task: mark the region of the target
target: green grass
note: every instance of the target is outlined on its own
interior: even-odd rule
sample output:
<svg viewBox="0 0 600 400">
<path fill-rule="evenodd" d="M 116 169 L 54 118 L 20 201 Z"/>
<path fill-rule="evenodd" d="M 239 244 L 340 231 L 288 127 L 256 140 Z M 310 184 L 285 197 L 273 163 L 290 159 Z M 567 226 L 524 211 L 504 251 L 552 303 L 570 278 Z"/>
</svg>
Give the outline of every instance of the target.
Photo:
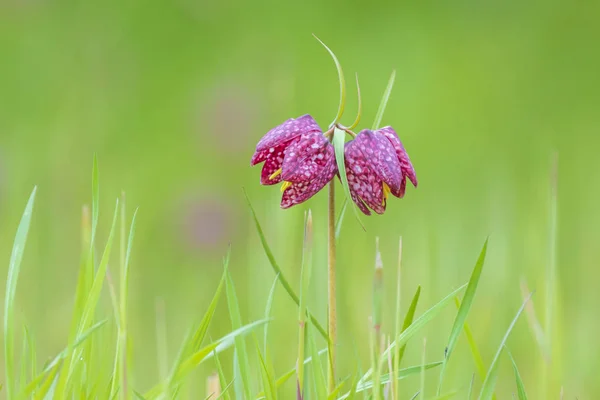
<svg viewBox="0 0 600 400">
<path fill-rule="evenodd" d="M 486 241 L 469 280 L 418 315 L 416 311 L 422 289 L 419 285 L 404 315 L 404 323 L 400 328 L 401 260 L 398 260 L 396 292 L 395 319 L 388 324 L 384 319 L 386 276 L 378 241 L 376 247 L 375 273 L 373 278 L 371 368 L 365 373 L 342 376 L 336 383 L 335 390 L 329 393 L 326 378 L 327 338 L 322 332 L 317 317 L 308 311 L 324 307 L 310 300 L 310 283 L 313 278 L 313 217 L 309 211 L 305 220 L 301 270 L 297 280 L 301 289 L 298 297 L 292 288 L 292 281 L 285 278 L 268 245 L 257 216 L 248 199 L 252 217 L 267 258 L 276 273 L 275 282 L 264 285 L 269 288 L 263 318 L 246 322 L 231 271 L 231 248 L 224 259 L 221 279 L 203 316 L 189 330 L 167 375 L 150 387 L 137 387 L 130 377 L 135 376 L 136 365 L 131 365 L 128 348 L 136 343 L 128 333 L 129 315 L 127 300 L 130 269 L 136 267 L 131 255 L 135 242 L 137 210 L 127 224 L 124 194 L 116 204 L 104 249 L 99 260 L 95 255 L 99 217 L 99 188 L 97 163 L 94 159 L 92 211 L 83 215 L 82 254 L 71 326 L 65 337 L 65 348 L 39 370 L 35 341 L 28 328 L 24 329 L 22 345 L 18 346 L 15 337 L 15 299 L 23 254 L 32 217 L 36 188 L 32 193 L 17 229 L 6 286 L 4 333 L 5 363 L 4 391 L 8 398 L 70 398 L 75 396 L 123 399 L 135 398 L 152 399 L 188 398 L 264 399 L 291 398 L 301 391 L 303 399 L 344 399 L 360 397 L 381 399 L 387 391 L 393 400 L 404 398 L 399 388 L 411 381 L 410 387 L 419 389 L 415 397 L 436 393 L 435 400 L 473 395 L 472 369 L 449 363 L 450 355 L 462 350 L 457 342 L 465 331 L 469 344 L 475 340 L 466 322 L 469 311 L 476 304 L 475 293 L 481 278 L 488 245 Z M 270 328 L 275 292 L 281 284 L 287 297 L 298 306 L 299 336 L 290 338 L 289 355 L 297 360 L 282 376 L 274 364 L 270 339 L 279 335 L 278 329 Z M 425 333 L 426 326 L 444 312 L 451 314 L 453 301 L 458 305 L 453 325 L 449 326 L 444 360 L 427 362 L 425 342 L 410 340 L 415 337 L 445 335 L 443 331 Z M 479 400 L 492 399 L 498 378 L 500 356 L 517 321 L 530 296 L 525 301 L 510 324 L 482 381 Z M 213 341 L 209 334 L 224 291 L 231 325 L 228 333 Z M 198 366 L 207 363 L 216 374 L 212 378 L 218 389 L 210 393 L 197 393 L 191 383 L 200 376 L 204 381 L 210 377 L 198 375 Z M 109 266 L 114 243 L 119 243 L 119 286 L 115 285 Z M 400 366 L 405 353 L 412 346 L 422 356 L 420 364 L 407 367 Z M 525 383 L 510 352 L 519 399 L 526 399 Z M 443 378 L 450 370 L 459 375 L 462 385 L 442 390 Z M 98 310 L 103 302 L 111 304 L 107 309 L 109 319 L 100 318 Z M 428 370 L 440 369 L 439 382 L 429 377 Z M 482 363 L 480 354 L 471 346 L 476 362 Z M 318 340 L 325 343 L 326 350 L 319 350 Z M 394 326 L 390 333 L 383 331 L 385 326 Z M 294 376 L 296 385 L 285 384 Z M 456 297 L 464 291 L 461 303 Z M 224 361 L 232 370 L 224 369 Z M 115 241 L 118 230 L 120 241 Z"/>
</svg>

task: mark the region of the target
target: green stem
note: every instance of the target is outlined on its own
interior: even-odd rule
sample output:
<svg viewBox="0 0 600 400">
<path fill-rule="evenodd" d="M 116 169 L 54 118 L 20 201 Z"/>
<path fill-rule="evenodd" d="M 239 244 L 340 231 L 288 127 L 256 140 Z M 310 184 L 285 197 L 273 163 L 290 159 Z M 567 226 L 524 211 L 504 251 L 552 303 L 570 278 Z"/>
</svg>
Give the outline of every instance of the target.
<svg viewBox="0 0 600 400">
<path fill-rule="evenodd" d="M 335 192 L 334 179 L 329 183 L 328 221 L 328 335 L 330 340 L 329 347 L 329 353 L 328 384 L 330 394 L 335 388 L 335 371 L 336 357 L 337 335 L 336 297 L 336 253 L 335 230 L 336 217 L 335 212 Z"/>
</svg>

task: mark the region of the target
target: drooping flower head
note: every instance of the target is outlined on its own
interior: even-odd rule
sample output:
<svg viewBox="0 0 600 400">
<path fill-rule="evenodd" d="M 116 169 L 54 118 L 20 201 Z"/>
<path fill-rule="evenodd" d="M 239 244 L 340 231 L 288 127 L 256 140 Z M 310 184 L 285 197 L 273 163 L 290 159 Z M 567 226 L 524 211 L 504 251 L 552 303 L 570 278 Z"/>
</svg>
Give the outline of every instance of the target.
<svg viewBox="0 0 600 400">
<path fill-rule="evenodd" d="M 407 177 L 416 188 L 417 180 L 413 166 L 396 132 L 389 126 L 374 131 L 364 130 L 359 133 L 356 138 L 345 145 L 345 166 L 351 196 L 353 200 L 364 214 L 370 215 L 372 210 L 379 214 L 385 213 L 387 197 L 390 193 L 399 198 L 404 197 Z"/>
<path fill-rule="evenodd" d="M 270 130 L 258 143 L 254 154 L 251 160 L 251 166 L 264 162 L 261 174 L 261 185 L 272 185 L 283 181 L 281 208 L 288 208 L 307 200 L 323 188 L 335 175 L 337 171 L 333 147 L 323 134 L 321 129 L 311 115 L 305 115 L 295 119 L 289 119 L 282 124 Z"/>
</svg>

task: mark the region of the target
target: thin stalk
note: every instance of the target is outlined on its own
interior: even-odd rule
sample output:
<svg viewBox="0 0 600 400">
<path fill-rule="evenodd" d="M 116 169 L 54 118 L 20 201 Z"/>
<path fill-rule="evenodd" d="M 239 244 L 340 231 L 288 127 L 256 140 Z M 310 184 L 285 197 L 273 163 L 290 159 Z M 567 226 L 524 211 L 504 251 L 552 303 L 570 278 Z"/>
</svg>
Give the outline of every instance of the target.
<svg viewBox="0 0 600 400">
<path fill-rule="evenodd" d="M 304 399 L 304 367 L 306 336 L 306 328 L 307 310 L 306 303 L 308 295 L 308 291 L 312 266 L 312 244 L 313 240 L 312 217 L 310 209 L 306 217 L 304 236 L 304 244 L 301 274 L 301 287 L 299 313 L 299 332 L 297 370 L 297 399 Z"/>
<path fill-rule="evenodd" d="M 399 336 L 401 332 L 400 309 L 401 311 L 401 276 L 402 254 L 402 237 L 399 238 L 399 247 L 397 271 L 396 305 L 396 310 L 395 314 L 396 318 L 395 325 L 395 338 Z M 394 349 L 392 383 L 391 387 L 392 389 L 392 400 L 398 400 L 399 396 L 398 394 L 399 390 L 398 380 L 398 376 L 400 357 L 400 347 L 396 346 Z"/>
<path fill-rule="evenodd" d="M 382 317 L 383 287 L 383 266 L 379 249 L 379 238 L 376 238 L 376 254 L 375 271 L 373 281 L 373 327 L 374 335 L 373 358 L 373 399 L 378 400 L 382 398 L 380 383 L 381 381 L 381 365 L 380 356 L 383 351 L 382 349 L 381 332 Z"/>
<path fill-rule="evenodd" d="M 328 193 L 329 197 L 328 206 L 328 335 L 330 339 L 329 350 L 328 382 L 329 392 L 332 392 L 335 388 L 335 371 L 336 357 L 337 335 L 336 295 L 336 252 L 335 229 L 336 220 L 335 205 L 335 191 L 334 180 L 332 180 L 329 185 Z"/>
</svg>

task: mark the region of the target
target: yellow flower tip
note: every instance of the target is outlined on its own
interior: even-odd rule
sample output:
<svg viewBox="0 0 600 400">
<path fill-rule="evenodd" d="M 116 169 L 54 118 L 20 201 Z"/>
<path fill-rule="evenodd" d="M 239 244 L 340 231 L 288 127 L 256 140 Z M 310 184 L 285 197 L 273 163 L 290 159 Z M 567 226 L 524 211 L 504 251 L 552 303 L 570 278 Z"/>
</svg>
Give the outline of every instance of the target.
<svg viewBox="0 0 600 400">
<path fill-rule="evenodd" d="M 279 169 L 274 172 L 274 173 L 269 176 L 269 180 L 273 180 L 275 177 L 279 176 L 282 172 L 282 168 Z"/>
<path fill-rule="evenodd" d="M 284 181 L 282 186 L 281 187 L 281 192 L 283 192 L 288 188 L 293 185 L 291 184 L 293 183 L 286 181 Z"/>
<path fill-rule="evenodd" d="M 384 182 L 383 183 L 383 196 L 382 205 L 385 205 L 387 199 L 390 192 L 390 189 L 388 185 Z"/>
</svg>

